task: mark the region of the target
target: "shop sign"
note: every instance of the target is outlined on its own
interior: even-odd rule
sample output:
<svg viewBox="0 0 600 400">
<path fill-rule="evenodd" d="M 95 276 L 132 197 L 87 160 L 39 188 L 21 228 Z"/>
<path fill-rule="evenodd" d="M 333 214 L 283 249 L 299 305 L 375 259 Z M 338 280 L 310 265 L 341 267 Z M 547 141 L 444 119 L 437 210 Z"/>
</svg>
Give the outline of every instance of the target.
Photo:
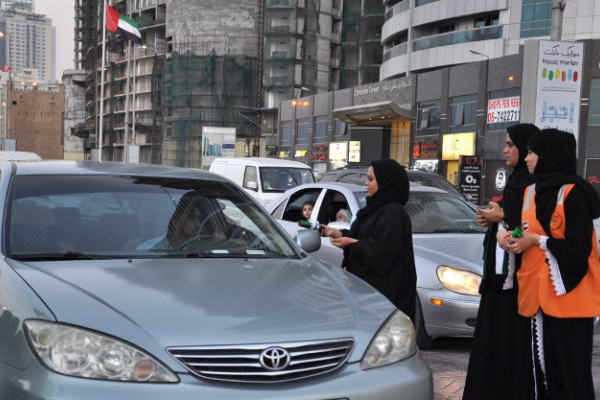
<svg viewBox="0 0 600 400">
<path fill-rule="evenodd" d="M 475 154 L 475 132 L 470 132 L 468 133 L 446 134 L 443 135 L 442 150 L 442 160 L 446 161 L 455 160 L 459 160 L 459 157 L 463 155 L 470 156 Z"/>
<path fill-rule="evenodd" d="M 413 151 L 412 156 L 416 159 L 432 159 L 438 157 L 439 145 L 439 141 L 436 137 L 423 140 L 415 141 L 413 143 Z"/>
<path fill-rule="evenodd" d="M 347 164 L 348 142 L 331 142 L 329 152 L 329 162 L 336 164 Z"/>
<path fill-rule="evenodd" d="M 354 162 L 359 163 L 361 160 L 361 142 L 359 141 L 350 141 L 349 144 L 349 162 Z"/>
<path fill-rule="evenodd" d="M 479 205 L 479 196 L 481 188 L 482 157 L 478 156 L 460 156 L 460 160 L 459 164 L 460 166 L 459 178 L 460 180 L 459 189 L 463 195 L 464 195 L 474 203 Z"/>
<path fill-rule="evenodd" d="M 321 144 L 317 145 L 313 145 L 311 149 L 311 153 L 310 158 L 313 161 L 327 161 L 328 157 L 328 146 L 324 144 Z"/>
<path fill-rule="evenodd" d="M 520 104 L 521 100 L 520 96 L 513 96 L 515 97 L 510 97 L 495 99 L 490 99 L 488 103 L 487 124 L 509 122 L 516 122 L 520 121 Z"/>
</svg>

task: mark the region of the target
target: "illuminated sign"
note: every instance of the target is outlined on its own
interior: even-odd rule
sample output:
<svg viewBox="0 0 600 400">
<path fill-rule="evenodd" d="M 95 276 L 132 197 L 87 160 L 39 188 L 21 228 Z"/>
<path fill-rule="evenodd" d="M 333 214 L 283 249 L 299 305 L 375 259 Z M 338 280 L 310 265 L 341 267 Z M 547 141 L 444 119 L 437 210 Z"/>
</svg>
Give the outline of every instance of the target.
<svg viewBox="0 0 600 400">
<path fill-rule="evenodd" d="M 470 133 L 446 134 L 443 135 L 442 150 L 442 160 L 446 161 L 451 160 L 459 160 L 460 155 L 465 155 L 470 156 L 475 154 L 475 132 L 468 132 Z"/>
<path fill-rule="evenodd" d="M 329 160 L 331 163 L 342 164 L 346 164 L 347 162 L 348 146 L 348 142 L 330 142 Z"/>
<path fill-rule="evenodd" d="M 349 144 L 349 162 L 360 162 L 361 160 L 361 142 L 359 141 L 350 141 Z"/>
</svg>

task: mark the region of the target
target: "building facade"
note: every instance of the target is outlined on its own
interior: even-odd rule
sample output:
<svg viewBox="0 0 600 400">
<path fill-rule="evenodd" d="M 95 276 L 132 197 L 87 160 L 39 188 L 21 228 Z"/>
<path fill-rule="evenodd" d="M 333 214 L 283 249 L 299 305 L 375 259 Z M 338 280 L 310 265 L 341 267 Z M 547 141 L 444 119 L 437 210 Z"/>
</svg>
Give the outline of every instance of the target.
<svg viewBox="0 0 600 400">
<path fill-rule="evenodd" d="M 55 80 L 55 52 L 56 40 L 55 28 L 51 24 L 51 20 L 43 15 L 37 14 L 27 8 L 21 7 L 13 10 L 0 10 L 0 30 L 4 35 L 0 40 L 0 65 L 9 66 L 13 74 L 19 74 L 23 69 L 37 68 L 41 80 Z"/>
<path fill-rule="evenodd" d="M 85 90 L 85 80 L 86 74 L 84 70 L 64 70 L 62 78 L 62 84 L 64 88 L 64 108 L 63 127 L 64 159 L 71 160 L 81 160 L 85 159 L 84 148 L 84 140 L 74 134 L 77 127 L 81 125 L 85 122 L 85 98 L 84 94 Z"/>
<path fill-rule="evenodd" d="M 421 71 L 480 60 L 484 57 L 491 59 L 520 53 L 525 40 L 542 37 L 550 37 L 552 29 L 553 10 L 559 1 L 547 0 L 385 0 L 386 15 L 382 30 L 383 58 L 379 79 L 384 80 Z M 596 38 L 600 37 L 600 5 L 594 0 L 564 1 L 564 14 L 555 15 L 562 26 L 561 40 L 569 41 Z"/>
<path fill-rule="evenodd" d="M 35 0 L 1 0 L 0 3 L 0 10 L 10 10 L 15 6 L 28 8 L 32 10 L 36 9 L 35 8 Z"/>
<path fill-rule="evenodd" d="M 96 148 L 103 147 L 103 159 L 127 160 L 129 146 L 137 146 L 136 160 L 172 165 L 201 167 L 201 132 L 204 127 L 235 127 L 237 137 L 247 155 L 274 156 L 277 148 L 277 114 L 280 101 L 308 94 L 323 93 L 346 86 L 377 81 L 382 52 L 380 44 L 383 6 L 380 0 L 345 1 L 341 0 L 239 0 L 232 2 L 177 0 L 109 0 L 110 5 L 139 23 L 144 46 L 129 46 L 118 36 L 108 33 L 106 44 L 108 50 L 103 85 L 101 74 L 102 2 L 98 0 L 75 0 L 76 32 L 75 55 L 77 67 L 86 70 L 86 121 L 75 132 L 84 139 L 88 157 Z M 103 143 L 99 146 L 99 112 L 103 108 Z M 101 108 L 99 99 L 102 86 L 105 97 Z"/>
<path fill-rule="evenodd" d="M 24 70 L 17 76 L 13 77 L 10 87 L 8 110 L 10 120 L 9 129 L 5 141 L 12 141 L 15 147 L 10 150 L 35 152 L 44 159 L 62 159 L 64 151 L 63 130 L 64 96 L 64 86 L 55 82 L 43 81 L 36 75 L 36 70 Z"/>
</svg>

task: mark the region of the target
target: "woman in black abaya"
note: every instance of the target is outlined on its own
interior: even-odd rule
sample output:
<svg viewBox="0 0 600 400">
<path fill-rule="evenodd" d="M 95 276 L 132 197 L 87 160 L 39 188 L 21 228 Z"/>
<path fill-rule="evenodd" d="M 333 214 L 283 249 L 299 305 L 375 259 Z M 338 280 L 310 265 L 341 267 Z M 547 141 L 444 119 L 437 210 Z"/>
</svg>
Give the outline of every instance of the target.
<svg viewBox="0 0 600 400">
<path fill-rule="evenodd" d="M 372 162 L 367 174 L 366 186 L 367 190 L 367 205 L 358 212 L 350 230 L 341 231 L 326 227 L 322 232 L 323 236 L 329 236 L 334 245 L 344 249 L 343 267 L 370 284 L 383 294 L 400 310 L 414 320 L 416 293 L 416 274 L 412 242 L 412 235 L 410 218 L 404 208 L 409 196 L 409 180 L 405 169 L 393 159 L 380 159 Z"/>
<path fill-rule="evenodd" d="M 500 204 L 490 201 L 491 210 L 481 209 L 478 213 L 478 220 L 482 226 L 488 227 L 484 241 L 484 274 L 480 287 L 481 298 L 462 400 L 499 399 L 510 400 L 532 398 L 531 385 L 528 380 L 529 374 L 521 372 L 522 365 L 528 365 L 529 355 L 529 320 L 518 315 L 516 272 L 520 266 L 521 256 L 507 251 L 499 246 L 507 230 L 511 231 L 521 224 L 521 210 L 525 188 L 533 182 L 533 177 L 527 170 L 525 159 L 527 155 L 527 144 L 533 133 L 539 130 L 534 124 L 519 124 L 507 128 L 506 143 L 503 152 L 506 159 L 506 165 L 514 169 L 508 179 Z"/>
</svg>

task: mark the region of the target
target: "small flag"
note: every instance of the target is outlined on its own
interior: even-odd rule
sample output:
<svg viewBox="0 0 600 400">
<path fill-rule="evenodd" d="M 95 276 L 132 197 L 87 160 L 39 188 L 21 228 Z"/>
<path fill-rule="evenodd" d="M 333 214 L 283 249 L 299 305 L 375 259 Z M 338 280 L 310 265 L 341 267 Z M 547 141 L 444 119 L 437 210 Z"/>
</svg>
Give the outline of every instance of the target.
<svg viewBox="0 0 600 400">
<path fill-rule="evenodd" d="M 119 32 L 126 38 L 136 43 L 141 44 L 142 42 L 141 38 L 141 34 L 138 28 L 139 27 L 138 23 L 122 15 L 116 10 L 107 4 L 106 15 L 106 29 L 112 32 Z"/>
</svg>

